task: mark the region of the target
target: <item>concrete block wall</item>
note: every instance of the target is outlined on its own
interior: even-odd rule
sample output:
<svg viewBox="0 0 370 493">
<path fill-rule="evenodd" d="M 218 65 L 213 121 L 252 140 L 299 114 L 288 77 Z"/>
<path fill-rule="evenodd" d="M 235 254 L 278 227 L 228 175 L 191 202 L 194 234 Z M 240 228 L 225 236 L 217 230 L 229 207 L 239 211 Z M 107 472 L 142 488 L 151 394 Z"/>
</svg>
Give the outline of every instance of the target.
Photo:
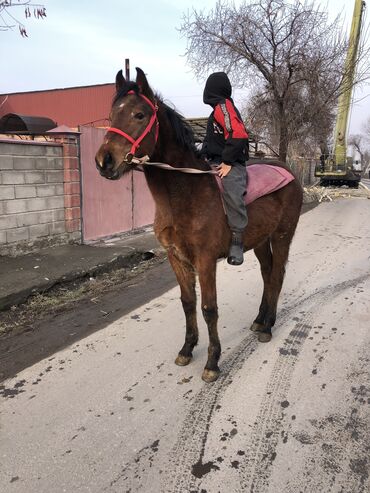
<svg viewBox="0 0 370 493">
<path fill-rule="evenodd" d="M 69 200 L 65 198 L 66 188 L 71 182 L 79 186 L 78 153 L 77 139 L 73 138 L 71 145 L 68 138 L 67 143 L 62 139 L 58 142 L 8 141 L 0 141 L 0 255 L 16 255 L 52 244 L 59 244 L 78 240 L 82 237 L 80 223 L 76 223 L 76 218 L 80 218 L 74 210 L 73 227 L 70 223 Z M 71 202 L 79 205 L 80 197 L 75 186 L 75 196 Z M 75 173 L 71 175 L 69 166 L 73 163 Z"/>
</svg>

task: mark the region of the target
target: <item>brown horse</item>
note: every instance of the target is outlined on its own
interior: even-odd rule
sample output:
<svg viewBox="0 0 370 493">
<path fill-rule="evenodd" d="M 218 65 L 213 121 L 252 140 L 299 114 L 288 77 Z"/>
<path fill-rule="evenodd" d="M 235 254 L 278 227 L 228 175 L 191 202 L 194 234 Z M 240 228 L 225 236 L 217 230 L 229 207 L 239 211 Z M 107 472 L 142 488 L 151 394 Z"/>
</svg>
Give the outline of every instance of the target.
<svg viewBox="0 0 370 493">
<path fill-rule="evenodd" d="M 145 176 L 156 205 L 154 231 L 159 241 L 165 248 L 181 289 L 181 298 L 186 320 L 186 331 L 185 342 L 174 362 L 182 367 L 191 361 L 193 349 L 198 341 L 195 282 L 198 273 L 201 292 L 202 312 L 208 328 L 209 336 L 208 358 L 202 377 L 207 383 L 216 380 L 219 374 L 218 362 L 221 352 L 217 328 L 218 315 L 216 285 L 216 265 L 218 259 L 227 256 L 231 235 L 225 216 L 219 190 L 215 177 L 210 174 L 187 174 L 177 171 L 168 171 L 144 164 Z M 151 160 L 168 164 L 178 168 L 190 167 L 206 171 L 211 169 L 196 151 L 191 130 L 181 116 L 153 93 L 142 70 L 137 68 L 136 83 L 125 80 L 120 70 L 116 77 L 116 93 L 112 106 L 110 116 L 112 124 L 96 156 L 96 164 L 101 176 L 110 179 L 117 179 L 135 167 L 144 156 L 150 156 Z M 264 289 L 258 314 L 250 329 L 256 331 L 261 342 L 271 341 L 271 329 L 275 322 L 278 298 L 281 290 L 289 249 L 299 217 L 302 201 L 302 188 L 296 179 L 279 190 L 260 198 L 248 205 L 249 222 L 244 234 L 245 250 L 253 249 L 261 267 Z M 275 162 L 275 166 L 285 166 Z"/>
</svg>

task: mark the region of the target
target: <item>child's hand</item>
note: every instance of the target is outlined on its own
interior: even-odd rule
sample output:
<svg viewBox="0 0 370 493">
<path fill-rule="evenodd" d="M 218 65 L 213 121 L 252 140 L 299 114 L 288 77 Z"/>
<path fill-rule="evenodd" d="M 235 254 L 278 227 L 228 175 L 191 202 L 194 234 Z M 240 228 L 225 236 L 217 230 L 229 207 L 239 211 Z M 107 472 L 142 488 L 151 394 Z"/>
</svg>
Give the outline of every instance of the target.
<svg viewBox="0 0 370 493">
<path fill-rule="evenodd" d="M 218 173 L 219 177 L 224 178 L 230 171 L 232 166 L 224 163 L 221 163 L 217 168 Z"/>
</svg>

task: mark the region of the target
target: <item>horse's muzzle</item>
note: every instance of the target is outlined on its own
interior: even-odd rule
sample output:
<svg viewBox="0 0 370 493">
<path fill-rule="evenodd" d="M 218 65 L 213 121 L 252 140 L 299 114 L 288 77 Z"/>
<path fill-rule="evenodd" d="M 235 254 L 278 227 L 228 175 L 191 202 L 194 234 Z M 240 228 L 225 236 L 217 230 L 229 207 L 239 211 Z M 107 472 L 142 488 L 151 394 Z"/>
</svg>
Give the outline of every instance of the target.
<svg viewBox="0 0 370 493">
<path fill-rule="evenodd" d="M 121 175 L 118 171 L 114 171 L 113 173 L 108 173 L 100 171 L 100 175 L 105 178 L 111 180 L 115 180 L 119 179 Z"/>
<path fill-rule="evenodd" d="M 119 171 L 115 168 L 115 164 L 113 156 L 110 152 L 105 152 L 102 154 L 98 153 L 95 159 L 96 166 L 101 176 L 108 179 L 113 180 L 119 179 L 120 175 Z"/>
</svg>

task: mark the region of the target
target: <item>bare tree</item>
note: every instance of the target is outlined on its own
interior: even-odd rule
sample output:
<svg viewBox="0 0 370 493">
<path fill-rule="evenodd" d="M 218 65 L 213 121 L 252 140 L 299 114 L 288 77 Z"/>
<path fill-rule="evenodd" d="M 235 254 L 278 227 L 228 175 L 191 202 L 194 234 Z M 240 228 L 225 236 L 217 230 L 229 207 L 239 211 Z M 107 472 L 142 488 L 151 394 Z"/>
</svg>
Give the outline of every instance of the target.
<svg viewBox="0 0 370 493">
<path fill-rule="evenodd" d="M 292 155 L 308 156 L 313 158 L 319 147 L 322 154 L 328 154 L 328 146 L 335 118 L 335 102 L 332 98 L 327 99 L 326 95 L 312 89 L 312 87 L 301 84 L 296 86 L 295 91 L 290 91 L 289 100 L 286 104 L 287 112 L 287 135 L 290 153 Z M 259 136 L 261 140 L 269 142 L 275 150 L 275 154 L 279 156 L 280 142 L 280 117 L 274 99 L 267 94 L 257 90 L 250 98 L 247 107 L 242 111 L 246 116 L 248 124 L 255 134 Z"/>
<path fill-rule="evenodd" d="M 314 2 L 295 0 L 290 4 L 285 0 L 260 0 L 255 3 L 242 2 L 238 7 L 226 0 L 218 0 L 214 9 L 207 12 L 194 10 L 185 16 L 180 31 L 189 38 L 186 54 L 189 63 L 199 78 L 204 77 L 209 71 L 222 69 L 229 73 L 234 83 L 251 87 L 253 94 L 254 116 L 265 115 L 264 122 L 274 136 L 280 159 L 286 160 L 289 144 L 310 135 L 319 139 L 329 135 L 332 127 L 335 104 L 343 77 L 343 63 L 347 48 L 347 44 L 339 18 L 329 23 L 328 14 L 315 7 Z"/>
<path fill-rule="evenodd" d="M 22 37 L 28 37 L 28 35 L 24 23 L 19 20 L 18 16 L 16 16 L 15 12 L 20 7 L 24 8 L 24 15 L 26 20 L 33 16 L 36 19 L 42 19 L 46 18 L 46 9 L 44 5 L 31 3 L 31 0 L 20 0 L 16 1 L 12 0 L 0 0 L 0 31 L 7 31 L 18 27 L 19 32 Z"/>
<path fill-rule="evenodd" d="M 367 169 L 370 163 L 370 157 L 369 146 L 370 138 L 366 138 L 366 135 L 358 134 L 354 134 L 349 137 L 348 141 L 348 145 L 352 146 L 355 151 L 359 154 L 361 163 L 361 167 L 363 172 Z M 370 123 L 370 120 L 367 122 Z"/>
<path fill-rule="evenodd" d="M 364 138 L 368 145 L 370 145 L 370 116 L 363 125 L 362 129 L 363 129 Z"/>
</svg>

